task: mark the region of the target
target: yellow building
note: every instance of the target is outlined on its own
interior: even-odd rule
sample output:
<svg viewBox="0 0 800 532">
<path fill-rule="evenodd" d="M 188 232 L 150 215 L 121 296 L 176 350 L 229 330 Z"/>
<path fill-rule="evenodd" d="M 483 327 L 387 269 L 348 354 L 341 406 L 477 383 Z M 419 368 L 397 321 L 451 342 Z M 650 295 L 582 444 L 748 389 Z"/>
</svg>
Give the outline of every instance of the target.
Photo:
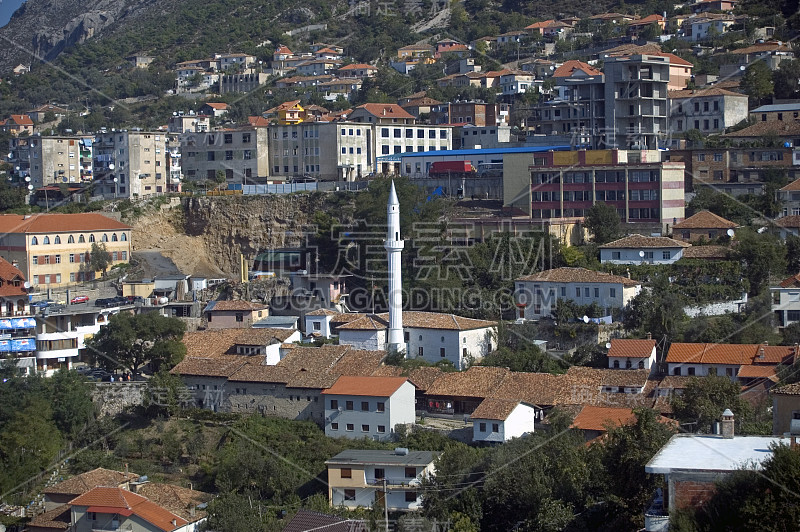
<svg viewBox="0 0 800 532">
<path fill-rule="evenodd" d="M 279 125 L 289 125 L 302 123 L 306 118 L 306 111 L 300 104 L 300 100 L 291 101 L 285 102 L 267 111 L 266 114 L 276 114 L 277 116 Z"/>
<path fill-rule="evenodd" d="M 89 267 L 90 254 L 92 243 L 103 244 L 111 256 L 110 266 L 128 262 L 131 251 L 131 227 L 118 221 L 96 213 L 74 214 L 0 215 L 0 255 L 20 269 L 35 289 L 58 287 L 94 279 L 96 272 Z"/>
</svg>

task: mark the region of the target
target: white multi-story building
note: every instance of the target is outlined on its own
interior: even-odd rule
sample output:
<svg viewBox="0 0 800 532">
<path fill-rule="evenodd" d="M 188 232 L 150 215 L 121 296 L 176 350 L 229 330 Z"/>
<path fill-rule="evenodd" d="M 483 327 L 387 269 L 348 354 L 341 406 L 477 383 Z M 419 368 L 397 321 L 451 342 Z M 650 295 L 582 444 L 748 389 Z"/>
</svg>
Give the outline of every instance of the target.
<svg viewBox="0 0 800 532">
<path fill-rule="evenodd" d="M 168 191 L 167 179 L 169 172 L 166 161 L 166 135 L 162 132 L 148 132 L 136 130 L 112 130 L 99 133 L 95 136 L 94 147 L 94 164 L 95 184 L 99 193 L 107 197 L 117 197 L 138 198 Z"/>
<path fill-rule="evenodd" d="M 777 321 L 779 327 L 785 327 L 794 323 L 800 322 L 800 273 L 782 280 L 776 287 L 770 287 L 770 291 L 772 295 L 772 311 L 776 315 Z"/>
<path fill-rule="evenodd" d="M 415 423 L 415 387 L 404 377 L 340 376 L 332 386 L 321 392 L 325 405 L 325 434 L 330 437 L 344 437 L 354 439 L 368 438 L 377 441 L 392 440 L 397 425 L 409 426 Z"/>
<path fill-rule="evenodd" d="M 582 268 L 572 268 L 564 267 L 541 272 L 515 279 L 515 292 L 520 318 L 529 319 L 537 319 L 551 316 L 557 306 L 559 300 L 570 300 L 580 305 L 598 304 L 608 316 L 614 308 L 624 308 L 641 290 L 641 284 L 626 277 L 602 273 Z"/>
<path fill-rule="evenodd" d="M 375 504 L 384 505 L 391 511 L 401 511 L 418 510 L 422 508 L 421 486 L 423 481 L 435 474 L 435 461 L 439 453 L 428 451 L 410 451 L 402 447 L 393 451 L 352 449 L 344 451 L 326 461 L 328 471 L 329 501 L 331 506 L 353 508 L 363 507 L 370 508 Z"/>
<path fill-rule="evenodd" d="M 600 246 L 600 264 L 671 264 L 681 259 L 685 248 L 692 247 L 690 244 L 667 237 L 648 237 L 638 234 L 634 234 Z M 649 193 L 650 191 L 629 190 L 629 195 L 637 194 L 643 192 Z"/>
</svg>

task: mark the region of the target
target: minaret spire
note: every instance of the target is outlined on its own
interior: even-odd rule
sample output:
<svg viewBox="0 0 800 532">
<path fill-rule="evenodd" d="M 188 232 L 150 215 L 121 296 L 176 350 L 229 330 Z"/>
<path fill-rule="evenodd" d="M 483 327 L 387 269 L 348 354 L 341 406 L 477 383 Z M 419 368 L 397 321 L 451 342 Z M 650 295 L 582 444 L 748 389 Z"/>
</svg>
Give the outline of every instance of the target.
<svg viewBox="0 0 800 532">
<path fill-rule="evenodd" d="M 387 207 L 387 223 L 388 227 L 387 238 L 384 244 L 387 254 L 389 282 L 388 292 L 389 316 L 389 324 L 387 342 L 387 350 L 391 352 L 405 352 L 405 346 L 402 316 L 402 290 L 401 267 L 401 253 L 404 247 L 404 242 L 400 237 L 399 202 L 394 184 L 392 180 Z"/>
</svg>

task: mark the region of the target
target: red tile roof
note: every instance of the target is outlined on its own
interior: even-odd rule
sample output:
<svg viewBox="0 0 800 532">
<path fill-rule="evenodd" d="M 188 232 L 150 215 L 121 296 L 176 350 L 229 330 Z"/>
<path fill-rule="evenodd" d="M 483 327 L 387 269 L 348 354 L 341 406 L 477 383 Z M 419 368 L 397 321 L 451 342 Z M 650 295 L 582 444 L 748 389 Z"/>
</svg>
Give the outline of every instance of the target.
<svg viewBox="0 0 800 532">
<path fill-rule="evenodd" d="M 463 317 L 452 314 L 416 311 L 405 311 L 403 315 L 403 327 L 430 329 L 455 330 L 471 330 L 497 326 L 497 322 Z M 382 330 L 388 328 L 389 313 L 363 315 L 338 326 L 338 330 Z M 340 322 L 340 316 L 333 318 L 331 322 Z M 344 318 L 349 314 L 343 314 Z"/>
<path fill-rule="evenodd" d="M 780 189 L 782 191 L 800 191 L 800 179 L 797 179 L 788 184 Z"/>
<path fill-rule="evenodd" d="M 581 430 L 606 431 L 609 426 L 615 427 L 634 423 L 636 420 L 636 416 L 630 408 L 623 408 L 605 407 L 586 405 L 574 419 L 571 427 Z"/>
<path fill-rule="evenodd" d="M 788 215 L 775 220 L 775 224 L 780 227 L 791 228 L 800 228 L 800 215 Z"/>
<path fill-rule="evenodd" d="M 518 278 L 517 281 L 549 282 L 560 283 L 571 283 L 575 282 L 590 283 L 608 283 L 621 284 L 625 286 L 635 286 L 641 284 L 629 278 L 595 271 L 582 268 L 576 268 L 562 267 Z"/>
<path fill-rule="evenodd" d="M 612 248 L 618 249 L 659 248 L 687 248 L 692 245 L 666 237 L 659 237 L 645 236 L 637 234 L 633 234 L 603 245 L 599 246 L 602 250 Z"/>
<path fill-rule="evenodd" d="M 341 70 L 352 70 L 361 69 L 378 70 L 377 68 L 371 65 L 362 63 L 360 64 L 349 64 L 338 69 Z"/>
<path fill-rule="evenodd" d="M 224 110 L 229 108 L 228 104 L 224 103 L 208 102 L 204 105 L 206 105 L 216 110 Z"/>
<path fill-rule="evenodd" d="M 97 487 L 69 502 L 71 506 L 79 506 L 96 507 L 98 511 L 103 510 L 109 513 L 134 514 L 162 530 L 166 532 L 185 526 L 188 522 L 179 516 L 172 513 L 141 496 L 120 488 L 112 487 Z"/>
<path fill-rule="evenodd" d="M 552 19 L 544 21 L 540 22 L 537 22 L 525 27 L 524 29 L 528 30 L 533 29 L 542 29 L 546 28 L 550 23 L 556 22 Z"/>
<path fill-rule="evenodd" d="M 63 214 L 41 213 L 43 214 L 21 215 L 5 214 L 0 216 L 0 233 L 58 233 L 109 230 L 131 230 L 130 226 L 100 214 L 93 213 L 71 214 Z"/>
<path fill-rule="evenodd" d="M 800 287 L 800 273 L 798 273 L 781 281 L 779 285 L 782 288 L 787 288 Z"/>
<path fill-rule="evenodd" d="M 269 305 L 240 300 L 218 300 L 213 302 L 213 307 L 210 302 L 208 310 L 210 312 L 225 311 L 250 311 L 267 309 Z"/>
<path fill-rule="evenodd" d="M 741 367 L 737 376 L 740 378 L 763 378 L 771 380 L 774 382 L 778 382 L 777 371 L 778 366 L 774 365 L 745 365 Z"/>
<path fill-rule="evenodd" d="M 744 48 L 733 50 L 729 53 L 738 54 L 742 54 L 759 53 L 777 51 L 791 53 L 793 51 L 790 45 L 781 42 L 769 41 L 771 42 L 757 43 Z"/>
<path fill-rule="evenodd" d="M 650 357 L 656 344 L 655 340 L 641 339 L 611 339 L 611 347 L 608 353 L 608 357 L 624 357 L 645 358 Z"/>
<path fill-rule="evenodd" d="M 28 115 L 20 115 L 12 114 L 9 119 L 19 126 L 34 126 L 33 122 Z"/>
<path fill-rule="evenodd" d="M 473 412 L 470 417 L 474 419 L 506 420 L 513 411 L 521 402 L 518 401 L 488 398 L 483 400 L 477 408 Z"/>
<path fill-rule="evenodd" d="M 251 116 L 247 118 L 250 126 L 257 127 L 268 127 L 270 124 L 270 120 L 261 116 Z"/>
<path fill-rule="evenodd" d="M 127 474 L 123 472 L 101 468 L 97 468 L 87 472 L 77 475 L 44 489 L 42 493 L 49 494 L 63 494 L 76 496 L 84 493 L 98 486 L 112 486 L 116 487 L 128 481 L 135 480 L 140 476 L 132 472 Z"/>
<path fill-rule="evenodd" d="M 570 77 L 577 71 L 583 72 L 589 76 L 594 76 L 602 74 L 602 72 L 588 64 L 577 60 L 569 60 L 564 63 L 555 70 L 552 77 L 557 78 Z"/>
<path fill-rule="evenodd" d="M 674 225 L 672 230 L 691 229 L 725 229 L 738 227 L 737 224 L 721 217 L 709 211 L 705 210 L 697 213 Z"/>
<path fill-rule="evenodd" d="M 669 91 L 668 96 L 671 99 L 677 99 L 696 98 L 716 96 L 725 96 L 748 97 L 740 93 L 721 88 L 713 87 L 697 90 L 686 89 L 682 90 Z"/>
<path fill-rule="evenodd" d="M 404 118 L 409 119 L 413 119 L 414 117 L 403 109 L 402 107 L 396 104 L 366 103 L 355 108 L 358 109 L 363 109 L 369 113 L 377 117 Z"/>
<path fill-rule="evenodd" d="M 5 297 L 27 296 L 27 293 L 24 287 L 25 278 L 21 271 L 6 260 L 0 257 L 0 296 Z"/>
<path fill-rule="evenodd" d="M 322 394 L 335 395 L 367 396 L 380 397 L 389 397 L 395 393 L 402 385 L 409 381 L 404 377 L 386 377 L 364 376 L 341 376 L 336 381 L 333 386 L 321 392 Z"/>
<path fill-rule="evenodd" d="M 754 364 L 777 364 L 794 360 L 794 346 L 768 346 L 757 344 L 723 344 L 701 343 L 672 343 L 666 358 L 666 363 L 685 364 L 749 365 Z"/>
</svg>

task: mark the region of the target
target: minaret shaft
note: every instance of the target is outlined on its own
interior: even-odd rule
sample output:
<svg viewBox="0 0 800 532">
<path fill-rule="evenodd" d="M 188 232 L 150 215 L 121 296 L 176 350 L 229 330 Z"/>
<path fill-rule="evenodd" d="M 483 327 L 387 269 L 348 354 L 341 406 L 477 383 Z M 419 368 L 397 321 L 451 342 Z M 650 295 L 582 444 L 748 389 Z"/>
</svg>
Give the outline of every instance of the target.
<svg viewBox="0 0 800 532">
<path fill-rule="evenodd" d="M 402 314 L 402 297 L 401 254 L 404 247 L 404 242 L 400 237 L 399 203 L 394 184 L 392 181 L 387 208 L 387 237 L 384 244 L 387 254 L 389 282 L 388 290 L 389 316 L 389 324 L 387 340 L 387 350 L 401 352 L 405 351 Z"/>
</svg>

